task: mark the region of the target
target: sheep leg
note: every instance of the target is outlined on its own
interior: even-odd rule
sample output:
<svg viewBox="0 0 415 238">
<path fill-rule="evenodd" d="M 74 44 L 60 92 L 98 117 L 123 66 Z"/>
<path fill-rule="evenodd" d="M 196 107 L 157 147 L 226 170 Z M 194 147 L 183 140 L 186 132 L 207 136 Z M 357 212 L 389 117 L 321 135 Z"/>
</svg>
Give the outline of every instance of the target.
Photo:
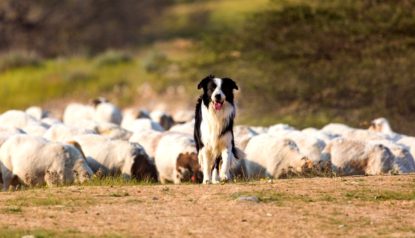
<svg viewBox="0 0 415 238">
<path fill-rule="evenodd" d="M 3 191 L 8 191 L 9 188 L 13 180 L 14 174 L 13 176 L 12 172 L 5 169 L 2 169 L 2 173 L 3 187 Z"/>
</svg>

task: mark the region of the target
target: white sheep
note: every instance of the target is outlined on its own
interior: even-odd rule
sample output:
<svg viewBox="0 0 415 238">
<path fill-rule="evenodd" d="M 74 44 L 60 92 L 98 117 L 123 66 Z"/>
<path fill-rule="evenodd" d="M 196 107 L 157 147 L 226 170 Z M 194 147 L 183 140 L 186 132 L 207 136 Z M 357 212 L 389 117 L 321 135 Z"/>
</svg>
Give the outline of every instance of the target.
<svg viewBox="0 0 415 238">
<path fill-rule="evenodd" d="M 369 128 L 370 131 L 380 132 L 386 134 L 391 134 L 395 133 L 393 132 L 389 123 L 387 119 L 382 117 L 380 118 L 378 118 L 371 121 L 371 124 Z"/>
<path fill-rule="evenodd" d="M 392 170 L 394 158 L 390 150 L 386 147 L 380 144 L 375 144 L 357 140 L 353 140 L 341 138 L 338 138 L 331 141 L 322 152 L 324 156 L 328 156 L 330 159 L 335 173 L 342 176 L 349 175 L 376 175 L 388 173 Z"/>
<path fill-rule="evenodd" d="M 9 110 L 0 115 L 0 126 L 5 127 L 23 128 L 32 125 L 37 125 L 41 124 L 38 120 L 22 111 L 16 110 Z"/>
<path fill-rule="evenodd" d="M 178 185 L 183 181 L 201 182 L 203 178 L 203 174 L 200 170 L 200 166 L 198 162 L 197 154 L 194 140 L 192 136 L 187 134 L 174 132 L 166 132 L 161 137 L 156 150 L 155 158 L 155 162 L 158 172 L 160 182 L 164 184 L 167 181 L 171 181 Z"/>
<path fill-rule="evenodd" d="M 245 150 L 246 147 L 251 138 L 259 134 L 257 133 L 248 126 L 238 125 L 233 128 L 234 138 L 236 147 L 241 148 L 239 149 Z"/>
<path fill-rule="evenodd" d="M 25 114 L 26 113 L 31 116 L 37 120 L 40 120 L 44 118 L 48 117 L 49 113 L 41 108 L 42 107 L 35 106 L 31 106 L 25 110 Z"/>
<path fill-rule="evenodd" d="M 192 121 L 194 118 L 195 114 L 194 110 L 179 110 L 174 113 L 173 118 L 175 122 L 179 122 L 182 123 Z"/>
<path fill-rule="evenodd" d="M 169 130 L 175 123 L 172 116 L 164 112 L 159 110 L 155 110 L 150 113 L 150 117 L 153 121 L 157 122 L 162 126 L 164 130 Z"/>
<path fill-rule="evenodd" d="M 156 151 L 159 141 L 161 138 L 163 133 L 159 131 L 152 130 L 146 129 L 148 130 L 143 130 L 136 132 L 130 137 L 129 141 L 133 143 L 137 143 L 141 145 L 145 150 L 149 156 L 151 160 L 155 161 L 154 160 L 155 155 Z"/>
<path fill-rule="evenodd" d="M 10 137 L 17 134 L 26 134 L 22 129 L 11 127 L 1 127 L 0 125 L 0 146 Z"/>
<path fill-rule="evenodd" d="M 88 166 L 81 152 L 72 145 L 54 142 L 50 142 L 43 138 L 26 135 L 14 135 L 7 140 L 0 149 L 0 154 L 1 168 L 3 183 L 3 190 L 7 190 L 11 186 L 15 188 L 19 183 L 25 185 L 31 186 L 48 184 L 48 186 L 64 184 L 70 184 L 74 182 L 83 182 L 89 179 L 92 174 L 91 170 Z"/>
<path fill-rule="evenodd" d="M 334 137 L 341 136 L 347 132 L 354 130 L 355 128 L 350 127 L 344 124 L 338 123 L 331 123 L 326 125 L 320 130 L 323 132 L 329 135 Z"/>
<path fill-rule="evenodd" d="M 139 118 L 141 119 L 136 119 L 127 124 L 124 124 L 123 127 L 124 128 L 132 132 L 139 132 L 145 130 L 151 129 L 152 130 L 160 131 L 161 132 L 165 130 L 163 128 L 159 123 L 147 118 Z"/>
<path fill-rule="evenodd" d="M 414 158 L 409 151 L 406 146 L 397 144 L 389 140 L 381 140 L 377 141 L 370 141 L 369 143 L 377 144 L 381 144 L 385 146 L 390 150 L 394 157 L 394 167 L 393 169 L 395 173 L 399 173 L 399 174 L 415 172 L 415 163 Z"/>
<path fill-rule="evenodd" d="M 50 127 L 45 133 L 43 137 L 51 141 L 55 141 L 64 142 L 70 141 L 76 136 L 86 134 L 96 134 L 95 130 L 86 129 L 75 127 L 69 126 L 62 124 L 55 124 Z"/>
<path fill-rule="evenodd" d="M 66 106 L 66 107 L 64 111 L 63 118 L 63 122 L 67 125 L 74 126 L 78 126 L 80 122 L 85 121 L 90 121 L 94 120 L 95 115 L 95 111 L 94 107 L 91 106 L 78 103 L 71 103 Z"/>
<path fill-rule="evenodd" d="M 123 178 L 127 179 L 134 178 L 140 180 L 142 179 L 157 180 L 157 172 L 155 166 L 149 158 L 143 147 L 136 143 L 131 143 L 121 140 L 110 140 L 102 136 L 89 134 L 90 135 L 82 135 L 74 137 L 73 139 L 80 144 L 85 155 L 89 165 L 94 172 L 106 176 L 111 176 L 122 175 Z"/>
<path fill-rule="evenodd" d="M 95 108 L 94 118 L 96 122 L 106 122 L 115 124 L 120 125 L 122 121 L 122 114 L 119 108 L 113 104 L 111 103 L 106 99 L 102 97 L 95 99 L 93 101 Z"/>
<path fill-rule="evenodd" d="M 245 150 L 246 155 L 246 159 L 244 163 L 245 168 L 248 178 L 262 178 L 267 177 L 280 178 L 292 174 L 301 174 L 307 170 L 312 168 L 312 162 L 307 159 L 300 151 L 294 141 L 287 139 L 280 139 L 268 134 L 262 134 L 252 138 L 249 142 Z"/>
<path fill-rule="evenodd" d="M 177 124 L 173 126 L 169 129 L 169 131 L 185 133 L 191 135 L 195 134 L 194 133 L 194 128 L 195 120 L 192 120 L 181 124 Z"/>
</svg>

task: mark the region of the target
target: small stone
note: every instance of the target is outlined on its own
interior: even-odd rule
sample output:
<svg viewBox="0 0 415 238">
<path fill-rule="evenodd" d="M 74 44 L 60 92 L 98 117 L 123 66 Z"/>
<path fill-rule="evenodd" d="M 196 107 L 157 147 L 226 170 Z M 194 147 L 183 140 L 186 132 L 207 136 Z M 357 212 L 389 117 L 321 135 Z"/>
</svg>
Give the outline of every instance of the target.
<svg viewBox="0 0 415 238">
<path fill-rule="evenodd" d="M 255 196 L 241 196 L 236 199 L 239 201 L 247 201 L 254 202 L 258 203 L 259 201 L 259 199 Z"/>
<path fill-rule="evenodd" d="M 156 197 L 151 198 L 154 200 L 158 200 L 158 198 Z"/>
<path fill-rule="evenodd" d="M 338 226 L 338 228 L 342 228 L 346 225 L 342 224 Z"/>
<path fill-rule="evenodd" d="M 271 217 L 272 217 L 272 214 L 270 213 L 266 213 L 266 216 Z"/>
</svg>

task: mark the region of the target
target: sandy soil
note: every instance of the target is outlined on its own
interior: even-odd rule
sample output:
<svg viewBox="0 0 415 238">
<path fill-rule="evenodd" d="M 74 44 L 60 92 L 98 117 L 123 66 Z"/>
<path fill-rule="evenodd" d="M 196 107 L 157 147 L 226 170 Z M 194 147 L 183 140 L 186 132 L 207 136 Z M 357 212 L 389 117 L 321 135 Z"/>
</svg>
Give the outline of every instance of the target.
<svg viewBox="0 0 415 238">
<path fill-rule="evenodd" d="M 24 230 L 28 233 L 33 230 L 42 229 L 72 236 L 106 236 L 139 237 L 309 237 L 415 237 L 415 175 L 397 176 L 293 179 L 217 185 L 148 185 L 126 186 L 79 186 L 33 189 L 15 192 L 5 192 L 0 194 L 0 237 L 2 233 L 13 234 L 13 231 Z M 260 201 L 240 201 L 242 196 L 253 196 Z"/>
</svg>

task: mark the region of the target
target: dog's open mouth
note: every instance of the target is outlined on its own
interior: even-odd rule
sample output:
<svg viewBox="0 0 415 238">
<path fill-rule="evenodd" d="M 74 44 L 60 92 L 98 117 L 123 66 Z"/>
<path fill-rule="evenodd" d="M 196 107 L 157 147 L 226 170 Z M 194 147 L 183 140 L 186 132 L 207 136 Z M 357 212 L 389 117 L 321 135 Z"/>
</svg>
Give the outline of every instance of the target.
<svg viewBox="0 0 415 238">
<path fill-rule="evenodd" d="M 223 105 L 224 102 L 220 102 L 216 101 L 214 102 L 213 102 L 215 110 L 219 110 L 218 111 L 222 109 Z"/>
</svg>

